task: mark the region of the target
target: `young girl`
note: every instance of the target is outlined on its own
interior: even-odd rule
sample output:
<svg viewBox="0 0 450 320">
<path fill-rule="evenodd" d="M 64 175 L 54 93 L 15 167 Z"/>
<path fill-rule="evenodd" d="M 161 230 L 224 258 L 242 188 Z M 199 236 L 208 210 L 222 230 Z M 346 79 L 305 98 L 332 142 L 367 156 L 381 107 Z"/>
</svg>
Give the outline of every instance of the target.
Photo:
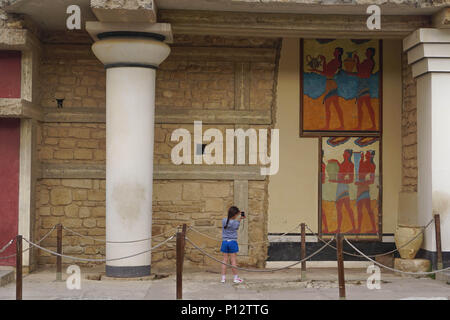
<svg viewBox="0 0 450 320">
<path fill-rule="evenodd" d="M 240 220 L 245 218 L 245 216 L 240 214 L 242 213 L 237 207 L 233 206 L 228 209 L 228 217 L 222 220 L 222 239 L 221 252 L 223 252 L 223 262 L 228 264 L 229 258 L 231 258 L 231 264 L 236 267 L 236 254 L 239 250 L 237 240 L 237 231 L 240 225 Z M 234 275 L 234 283 L 241 283 L 243 280 L 238 277 L 236 268 L 231 268 Z M 222 277 L 221 282 L 225 284 L 226 272 L 226 265 L 222 264 Z"/>
</svg>

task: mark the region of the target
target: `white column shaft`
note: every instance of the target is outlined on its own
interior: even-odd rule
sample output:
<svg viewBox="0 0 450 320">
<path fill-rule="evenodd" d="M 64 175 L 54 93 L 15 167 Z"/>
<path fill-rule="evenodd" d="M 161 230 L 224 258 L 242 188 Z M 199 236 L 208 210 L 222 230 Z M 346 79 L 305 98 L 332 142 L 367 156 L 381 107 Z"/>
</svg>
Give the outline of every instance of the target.
<svg viewBox="0 0 450 320">
<path fill-rule="evenodd" d="M 152 213 L 153 153 L 154 139 L 155 77 L 155 70 L 150 68 L 132 67 L 121 67 L 107 69 L 107 100 L 106 123 L 107 137 L 106 146 L 107 150 L 106 165 L 106 227 L 107 241 L 126 241 L 144 239 L 151 237 Z M 119 258 L 148 250 L 151 246 L 151 240 L 137 243 L 119 244 L 108 243 L 106 247 L 106 255 L 107 259 Z M 124 260 L 107 262 L 107 266 L 149 266 L 151 261 L 151 254 L 148 253 Z"/>
</svg>

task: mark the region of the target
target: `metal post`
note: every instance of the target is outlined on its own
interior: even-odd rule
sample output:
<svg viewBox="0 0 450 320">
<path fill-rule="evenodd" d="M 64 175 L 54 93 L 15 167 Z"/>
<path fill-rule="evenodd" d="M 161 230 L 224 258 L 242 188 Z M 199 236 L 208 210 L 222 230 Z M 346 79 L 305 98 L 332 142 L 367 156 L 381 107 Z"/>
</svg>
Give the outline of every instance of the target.
<svg viewBox="0 0 450 320">
<path fill-rule="evenodd" d="M 22 235 L 17 235 L 16 238 L 16 300 L 22 300 L 22 275 L 22 253 L 23 255 L 22 246 Z"/>
<path fill-rule="evenodd" d="M 441 244 L 441 236 L 440 221 L 440 217 L 439 213 L 434 215 L 435 227 L 436 246 L 437 256 L 437 270 L 443 269 L 442 249 Z"/>
<path fill-rule="evenodd" d="M 57 252 L 58 254 L 62 254 L 62 224 L 58 224 L 57 227 Z M 56 259 L 56 281 L 62 281 L 62 258 L 61 256 L 57 256 Z"/>
<path fill-rule="evenodd" d="M 181 301 L 182 297 L 182 277 L 184 257 L 185 246 L 186 224 L 184 224 L 182 230 L 182 232 L 177 232 L 176 243 L 176 299 Z"/>
<path fill-rule="evenodd" d="M 344 266 L 343 255 L 343 235 L 339 233 L 336 238 L 337 246 L 337 259 L 338 269 L 339 291 L 339 295 L 340 299 L 346 299 L 345 284 Z"/>
<path fill-rule="evenodd" d="M 306 256 L 306 227 L 305 223 L 301 223 L 301 259 L 303 260 Z M 304 281 L 306 280 L 306 261 L 303 261 L 301 264 L 301 280 Z"/>
</svg>

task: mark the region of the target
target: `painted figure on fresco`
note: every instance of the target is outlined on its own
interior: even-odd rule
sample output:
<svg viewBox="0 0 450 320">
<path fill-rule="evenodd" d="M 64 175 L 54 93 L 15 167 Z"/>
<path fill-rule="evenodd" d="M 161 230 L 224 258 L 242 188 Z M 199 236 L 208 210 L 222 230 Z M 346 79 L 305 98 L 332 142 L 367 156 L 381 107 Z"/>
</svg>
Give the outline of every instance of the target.
<svg viewBox="0 0 450 320">
<path fill-rule="evenodd" d="M 339 232 L 371 238 L 378 237 L 380 230 L 378 225 L 380 210 L 380 197 L 381 186 L 378 179 L 380 163 L 378 155 L 380 148 L 380 137 L 349 137 L 342 136 L 338 137 L 321 137 L 321 160 L 319 169 L 321 202 L 319 215 L 322 234 L 331 234 Z"/>
<path fill-rule="evenodd" d="M 361 229 L 363 212 L 363 208 L 366 208 L 370 218 L 372 229 L 367 233 L 377 233 L 374 213 L 371 207 L 369 186 L 375 183 L 375 174 L 376 166 L 373 160 L 375 155 L 375 151 L 367 151 L 366 153 L 361 155 L 361 159 L 359 165 L 358 178 L 355 184 L 357 187 L 357 196 L 356 203 L 358 214 L 358 225 L 357 232 L 360 233 Z"/>
<path fill-rule="evenodd" d="M 366 58 L 361 64 L 359 57 L 356 53 L 352 54 L 356 62 L 357 73 L 347 73 L 357 76 L 359 81 L 358 86 L 358 92 L 356 98 L 356 102 L 358 110 L 358 124 L 355 130 L 361 130 L 362 126 L 363 116 L 363 110 L 362 110 L 364 103 L 367 107 L 372 126 L 366 130 L 370 130 L 368 131 L 376 130 L 375 113 L 371 103 L 370 83 L 369 82 L 370 77 L 375 66 L 375 62 L 373 58 L 375 54 L 375 48 L 368 48 L 365 53 Z"/>
<path fill-rule="evenodd" d="M 312 136 L 320 134 L 336 132 L 368 132 L 372 133 L 379 132 L 381 128 L 380 120 L 381 110 L 381 58 L 380 53 L 381 41 L 373 39 L 304 39 L 302 43 L 301 104 L 301 134 Z"/>
<path fill-rule="evenodd" d="M 330 182 L 334 182 L 338 183 L 337 187 L 336 196 L 337 224 L 337 228 L 336 232 L 341 232 L 342 221 L 343 217 L 343 206 L 344 206 L 349 215 L 352 224 L 352 228 L 351 233 L 355 232 L 356 230 L 354 218 L 354 214 L 350 204 L 350 200 L 349 185 L 354 182 L 354 165 L 351 160 L 352 155 L 353 151 L 349 149 L 344 151 L 343 156 L 344 159 L 342 163 L 335 159 L 329 160 L 329 163 L 337 163 L 339 168 L 336 180 L 330 180 Z"/>
<path fill-rule="evenodd" d="M 321 71 L 315 68 L 310 70 L 313 71 L 326 77 L 326 87 L 325 96 L 322 102 L 325 105 L 326 123 L 325 127 L 321 128 L 321 130 L 329 130 L 330 126 L 331 114 L 331 109 L 330 111 L 331 104 L 334 104 L 340 123 L 340 127 L 335 130 L 340 130 L 344 129 L 344 119 L 342 110 L 339 104 L 338 86 L 334 77 L 342 68 L 342 57 L 344 50 L 340 47 L 336 47 L 333 54 L 334 58 L 327 63 L 325 56 L 319 55 L 323 67 Z"/>
</svg>

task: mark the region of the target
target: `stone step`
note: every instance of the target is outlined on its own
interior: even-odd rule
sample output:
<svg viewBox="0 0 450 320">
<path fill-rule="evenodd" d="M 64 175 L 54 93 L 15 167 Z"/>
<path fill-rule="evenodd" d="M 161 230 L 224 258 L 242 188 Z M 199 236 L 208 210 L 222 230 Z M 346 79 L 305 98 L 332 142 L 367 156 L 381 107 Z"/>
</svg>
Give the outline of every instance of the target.
<svg viewBox="0 0 450 320">
<path fill-rule="evenodd" d="M 436 279 L 439 280 L 446 282 L 448 284 L 450 284 L 450 271 L 445 271 L 447 272 L 441 272 L 436 274 Z"/>
<path fill-rule="evenodd" d="M 10 283 L 15 281 L 15 274 L 14 269 L 2 269 L 4 268 L 0 269 L 0 287 L 5 286 Z"/>
</svg>

